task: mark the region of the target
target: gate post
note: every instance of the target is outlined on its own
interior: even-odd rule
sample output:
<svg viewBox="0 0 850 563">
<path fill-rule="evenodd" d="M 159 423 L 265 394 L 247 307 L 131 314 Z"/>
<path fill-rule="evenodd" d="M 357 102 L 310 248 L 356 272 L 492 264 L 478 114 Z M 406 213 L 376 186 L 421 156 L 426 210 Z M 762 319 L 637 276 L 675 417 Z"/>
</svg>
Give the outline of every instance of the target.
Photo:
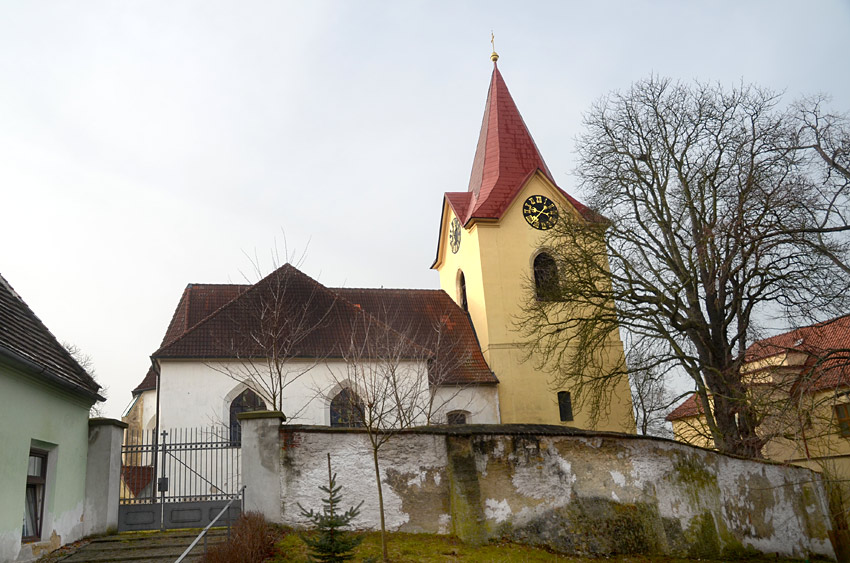
<svg viewBox="0 0 850 563">
<path fill-rule="evenodd" d="M 98 533 L 104 533 L 111 529 L 117 529 L 121 472 L 121 455 L 124 431 L 129 425 L 119 420 L 104 418 L 94 418 L 89 420 L 89 429 L 85 489 L 84 528 L 83 536 Z"/>
<path fill-rule="evenodd" d="M 282 523 L 281 482 L 281 459 L 280 430 L 282 422 L 286 420 L 284 414 L 278 411 L 252 411 L 238 414 L 241 427 L 242 438 L 241 445 L 242 483 L 245 487 L 244 500 L 244 509 L 261 513 L 269 522 Z"/>
</svg>

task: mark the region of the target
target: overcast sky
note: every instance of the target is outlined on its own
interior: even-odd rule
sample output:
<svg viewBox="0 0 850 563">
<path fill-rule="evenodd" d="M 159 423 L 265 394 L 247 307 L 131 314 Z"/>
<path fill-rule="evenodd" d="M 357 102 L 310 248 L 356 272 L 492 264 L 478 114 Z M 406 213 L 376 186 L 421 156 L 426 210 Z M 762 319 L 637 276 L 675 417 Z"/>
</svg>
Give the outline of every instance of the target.
<svg viewBox="0 0 850 563">
<path fill-rule="evenodd" d="M 683 80 L 717 81 L 729 87 L 743 80 L 786 92 L 785 100 L 820 91 L 833 95 L 833 108 L 850 112 L 850 1 L 613 2 L 461 2 L 61 1 L 4 0 L 0 12 L 0 272 L 61 341 L 72 342 L 93 358 L 97 379 L 109 389 L 105 415 L 119 417 L 160 342 L 186 283 L 243 282 L 255 253 L 267 271 L 275 240 L 283 254 L 283 231 L 290 251 L 307 254 L 301 269 L 328 286 L 437 288 L 437 274 L 428 269 L 435 255 L 443 191 L 466 191 L 490 75 L 490 30 L 495 30 L 500 70 L 557 182 L 580 198 L 572 173 L 575 137 L 581 128 L 581 115 L 596 98 L 653 73 Z"/>
</svg>

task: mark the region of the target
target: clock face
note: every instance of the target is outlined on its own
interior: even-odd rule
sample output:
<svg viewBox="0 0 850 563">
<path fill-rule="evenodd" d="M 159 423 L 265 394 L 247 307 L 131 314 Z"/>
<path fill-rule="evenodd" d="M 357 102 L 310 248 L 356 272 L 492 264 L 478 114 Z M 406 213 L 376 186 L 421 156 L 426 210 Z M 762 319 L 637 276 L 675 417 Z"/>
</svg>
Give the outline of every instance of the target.
<svg viewBox="0 0 850 563">
<path fill-rule="evenodd" d="M 549 198 L 539 195 L 533 195 L 524 202 L 522 211 L 525 219 L 531 227 L 541 230 L 546 230 L 550 229 L 556 224 L 558 217 L 558 211 L 556 205 Z"/>
<path fill-rule="evenodd" d="M 461 226 L 459 221 L 457 218 L 453 218 L 450 226 L 449 233 L 449 240 L 452 253 L 457 253 L 459 249 L 461 236 Z"/>
</svg>

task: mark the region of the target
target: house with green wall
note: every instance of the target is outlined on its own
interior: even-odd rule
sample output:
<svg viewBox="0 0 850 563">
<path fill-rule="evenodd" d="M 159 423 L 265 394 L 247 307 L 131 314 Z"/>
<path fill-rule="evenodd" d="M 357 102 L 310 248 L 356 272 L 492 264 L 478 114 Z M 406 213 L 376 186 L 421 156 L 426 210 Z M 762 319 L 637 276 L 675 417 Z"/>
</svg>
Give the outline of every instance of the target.
<svg viewBox="0 0 850 563">
<path fill-rule="evenodd" d="M 99 393 L 100 386 L 71 356 L 2 276 L 0 276 L 0 499 L 0 561 L 27 561 L 84 536 L 90 529 L 85 520 L 87 467 L 89 452 L 89 412 L 95 402 L 105 400 Z"/>
</svg>

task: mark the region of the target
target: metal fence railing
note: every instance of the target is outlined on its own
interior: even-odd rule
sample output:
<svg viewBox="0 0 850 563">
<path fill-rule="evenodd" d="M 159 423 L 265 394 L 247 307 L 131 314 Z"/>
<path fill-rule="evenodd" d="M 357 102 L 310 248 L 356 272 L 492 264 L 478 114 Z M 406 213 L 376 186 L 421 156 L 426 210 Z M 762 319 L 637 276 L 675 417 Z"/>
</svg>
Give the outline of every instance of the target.
<svg viewBox="0 0 850 563">
<path fill-rule="evenodd" d="M 240 443 L 231 440 L 230 433 L 226 427 L 213 426 L 204 428 L 176 428 L 157 433 L 153 431 L 129 432 L 125 434 L 125 442 L 122 448 L 122 479 L 120 499 L 121 504 L 134 504 L 160 502 L 181 502 L 229 499 L 238 494 L 240 486 Z"/>
</svg>

